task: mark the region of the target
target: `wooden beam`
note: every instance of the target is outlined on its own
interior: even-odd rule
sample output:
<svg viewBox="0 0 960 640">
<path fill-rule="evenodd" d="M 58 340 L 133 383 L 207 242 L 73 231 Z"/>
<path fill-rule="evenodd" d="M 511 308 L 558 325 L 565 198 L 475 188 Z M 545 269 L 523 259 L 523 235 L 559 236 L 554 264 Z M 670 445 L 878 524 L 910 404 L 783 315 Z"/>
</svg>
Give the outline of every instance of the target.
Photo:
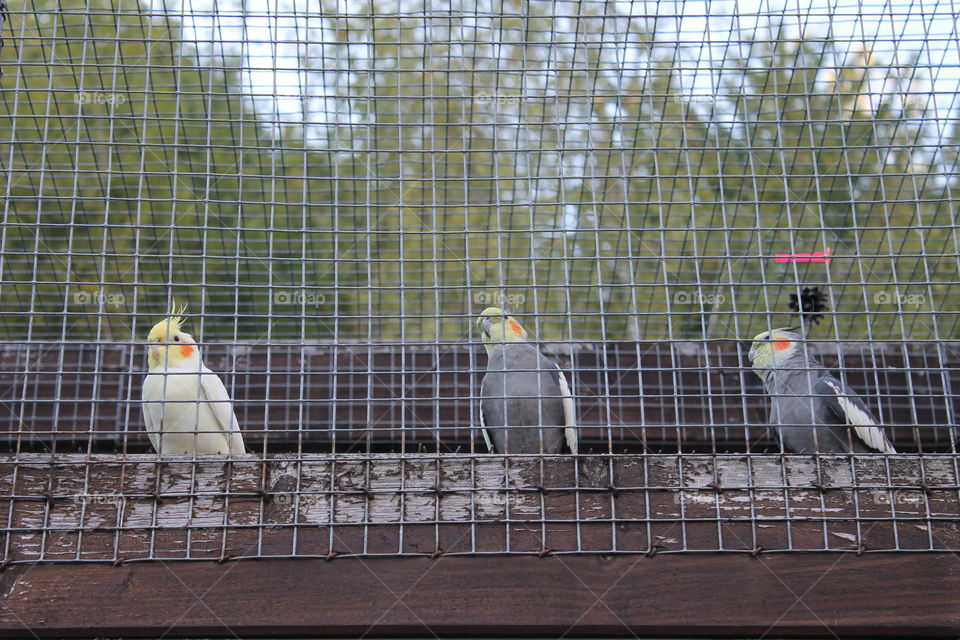
<svg viewBox="0 0 960 640">
<path fill-rule="evenodd" d="M 955 637 L 960 631 L 960 561 L 952 554 L 822 554 L 735 555 L 731 554 L 583 557 L 486 557 L 236 561 L 219 564 L 210 562 L 133 563 L 116 567 L 103 564 L 10 566 L 0 577 L 4 605 L 0 609 L 0 634 L 6 637 L 184 636 L 235 637 L 309 635 L 321 637 L 375 637 L 398 635 L 417 637 L 566 635 L 571 636 L 684 636 L 733 637 L 747 635 L 825 637 Z"/>
<path fill-rule="evenodd" d="M 668 455 L 575 457 L 371 455 L 239 457 L 232 460 L 212 455 L 196 462 L 183 457 L 25 454 L 0 459 L 0 562 L 53 561 L 213 560 L 235 558 L 296 557 L 527 553 L 634 553 L 686 551 L 960 551 L 960 486 L 955 456 L 672 456 Z"/>
<path fill-rule="evenodd" d="M 439 441 L 446 450 L 484 450 L 477 428 L 477 394 L 486 359 L 478 345 L 422 343 L 391 345 L 350 343 L 300 345 L 204 344 L 205 361 L 227 383 L 248 446 L 278 451 L 302 447 L 314 451 L 344 450 L 395 450 L 418 443 L 434 448 Z M 758 378 L 749 370 L 743 343 L 731 340 L 679 342 L 585 342 L 545 344 L 568 374 L 578 399 L 578 422 L 586 449 L 672 451 L 682 444 L 685 451 L 742 452 L 749 442 L 753 451 L 767 451 L 777 447 L 764 425 L 769 409 Z M 150 451 L 139 408 L 128 401 L 138 397 L 145 373 L 145 353 L 140 345 L 95 345 L 68 343 L 41 353 L 26 372 L 21 345 L 0 350 L 0 399 L 11 407 L 0 416 L 0 444 L 49 446 L 56 440 L 62 452 L 91 444 L 96 451 Z M 950 391 L 960 387 L 960 365 L 947 358 L 960 351 L 960 343 L 944 343 L 942 348 L 925 343 L 844 344 L 846 381 L 895 428 L 890 431 L 900 451 L 953 451 L 949 419 L 960 410 L 960 399 Z M 830 343 L 810 344 L 827 366 L 835 366 L 837 346 Z M 406 389 L 403 401 L 398 401 L 398 389 Z"/>
</svg>

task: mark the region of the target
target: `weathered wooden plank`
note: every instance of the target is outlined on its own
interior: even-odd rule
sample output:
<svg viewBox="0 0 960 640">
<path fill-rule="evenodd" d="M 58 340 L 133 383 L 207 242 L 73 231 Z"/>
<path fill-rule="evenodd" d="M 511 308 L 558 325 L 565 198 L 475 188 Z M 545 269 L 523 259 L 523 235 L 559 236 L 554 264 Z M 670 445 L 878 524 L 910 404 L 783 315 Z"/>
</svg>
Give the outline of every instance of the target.
<svg viewBox="0 0 960 640">
<path fill-rule="evenodd" d="M 211 559 L 257 557 L 482 553 L 654 553 L 684 551 L 905 550 L 960 551 L 960 487 L 957 458 L 950 456 L 639 456 L 553 457 L 352 455 L 190 460 L 149 456 L 21 455 L 0 460 L 0 530 L 3 562 L 97 560 L 115 562 L 142 559 Z"/>
<path fill-rule="evenodd" d="M 201 635 L 239 637 L 309 635 L 318 637 L 455 636 L 561 635 L 574 637 L 675 635 L 721 637 L 955 637 L 960 631 L 960 565 L 951 554 L 796 554 L 753 557 L 733 554 L 703 554 L 678 556 L 415 558 L 235 561 L 221 564 L 199 561 L 156 563 L 12 566 L 0 576 L 0 635 L 37 637 Z"/>
</svg>

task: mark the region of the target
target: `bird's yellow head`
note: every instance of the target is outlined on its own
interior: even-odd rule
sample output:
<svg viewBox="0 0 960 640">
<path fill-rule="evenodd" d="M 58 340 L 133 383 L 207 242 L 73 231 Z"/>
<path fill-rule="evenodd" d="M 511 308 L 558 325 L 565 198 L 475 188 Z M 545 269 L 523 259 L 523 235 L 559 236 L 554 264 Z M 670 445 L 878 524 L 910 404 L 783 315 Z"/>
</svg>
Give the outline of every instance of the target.
<svg viewBox="0 0 960 640">
<path fill-rule="evenodd" d="M 489 355 L 495 345 L 506 342 L 525 342 L 527 338 L 527 333 L 521 324 L 503 310 L 495 307 L 489 307 L 480 314 L 477 323 L 484 345 Z"/>
<path fill-rule="evenodd" d="M 183 306 L 178 309 L 174 308 L 173 315 L 155 324 L 148 335 L 149 353 L 148 357 L 150 370 L 160 367 L 169 368 L 176 368 L 185 366 L 189 363 L 195 363 L 199 357 L 199 350 L 193 337 L 181 330 L 184 320 L 181 315 L 187 309 Z"/>
<path fill-rule="evenodd" d="M 799 353 L 801 348 L 802 336 L 787 329 L 776 329 L 759 334 L 755 337 L 749 352 L 749 357 L 754 370 L 760 378 L 765 378 L 765 373 L 775 368 L 781 367 Z"/>
</svg>

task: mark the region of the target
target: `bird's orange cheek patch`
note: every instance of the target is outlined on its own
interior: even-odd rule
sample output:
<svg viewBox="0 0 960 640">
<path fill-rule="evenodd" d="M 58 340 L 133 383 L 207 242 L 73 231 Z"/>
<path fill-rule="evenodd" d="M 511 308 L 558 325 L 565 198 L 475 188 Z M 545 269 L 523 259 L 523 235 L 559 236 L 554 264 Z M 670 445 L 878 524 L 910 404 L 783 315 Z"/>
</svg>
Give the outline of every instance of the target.
<svg viewBox="0 0 960 640">
<path fill-rule="evenodd" d="M 523 328 L 514 320 L 512 319 L 508 321 L 508 325 L 513 332 L 519 335 L 523 333 Z"/>
<path fill-rule="evenodd" d="M 193 347 L 190 345 L 182 345 L 180 348 L 181 357 L 186 358 L 190 358 L 193 352 Z"/>
<path fill-rule="evenodd" d="M 785 350 L 789 348 L 792 342 L 786 341 L 773 341 L 773 348 L 777 351 L 781 351 Z"/>
</svg>

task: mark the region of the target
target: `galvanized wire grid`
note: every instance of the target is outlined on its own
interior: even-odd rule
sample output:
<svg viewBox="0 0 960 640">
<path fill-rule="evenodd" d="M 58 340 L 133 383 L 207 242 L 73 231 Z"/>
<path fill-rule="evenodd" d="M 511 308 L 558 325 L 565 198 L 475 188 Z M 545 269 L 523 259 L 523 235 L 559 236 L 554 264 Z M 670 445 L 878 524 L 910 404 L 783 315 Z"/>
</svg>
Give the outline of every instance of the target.
<svg viewBox="0 0 960 640">
<path fill-rule="evenodd" d="M 150 531 L 144 558 L 194 556 L 191 540 L 160 548 L 164 492 L 125 484 L 135 471 L 176 487 L 177 513 L 192 513 L 203 500 L 223 555 L 232 532 L 247 531 L 261 554 L 267 524 L 296 538 L 303 499 L 299 479 L 283 491 L 297 507 L 273 503 L 275 454 L 335 466 L 339 455 L 363 455 L 373 464 L 442 465 L 440 453 L 474 479 L 479 464 L 505 470 L 489 499 L 509 502 L 511 461 L 462 457 L 486 451 L 479 427 L 479 387 L 487 364 L 474 319 L 485 306 L 505 306 L 567 374 L 576 400 L 582 452 L 611 466 L 603 483 L 567 459 L 523 472 L 517 492 L 536 491 L 535 528 L 568 521 L 578 542 L 554 545 L 567 551 L 656 550 L 655 517 L 693 526 L 686 497 L 658 512 L 642 488 L 683 496 L 677 487 L 613 473 L 620 455 L 694 454 L 753 466 L 752 455 L 780 451 L 766 418 L 768 401 L 745 355 L 758 332 L 804 322 L 790 305 L 817 288 L 827 308 L 809 331 L 809 350 L 861 394 L 902 453 L 932 455 L 937 489 L 955 497 L 960 243 L 956 221 L 960 36 L 951 4 L 867 2 L 755 7 L 696 3 L 504 2 L 438 7 L 430 4 L 338 6 L 303 1 L 252 8 L 237 4 L 60 3 L 24 0 L 3 24 L 0 164 L 4 176 L 0 302 L 0 438 L 8 456 L 7 532 L 36 537 L 40 559 L 53 559 L 57 500 L 81 496 L 63 522 L 84 529 L 91 495 L 107 497 L 108 559 L 121 559 L 124 533 Z M 204 361 L 226 384 L 252 458 L 264 461 L 248 480 L 256 518 L 232 522 L 230 481 L 205 498 L 195 470 L 169 479 L 152 456 L 140 409 L 148 332 L 175 302 L 188 304 L 186 330 L 198 340 Z M 949 505 L 932 504 L 923 461 L 917 469 L 871 475 L 870 490 L 921 492 L 907 515 L 889 500 L 880 507 L 894 537 L 865 543 L 869 511 L 850 501 L 840 519 L 856 531 L 821 531 L 821 538 L 877 549 L 951 548 Z M 746 518 L 750 549 L 795 549 L 787 463 L 777 481 L 740 468 L 733 489 L 754 502 L 763 490 L 779 495 L 784 538 L 762 545 L 756 519 Z M 441 516 L 404 520 L 405 492 L 388 483 L 395 516 L 373 510 L 373 498 L 362 491 L 362 550 L 375 523 L 423 524 L 439 541 Z M 644 533 L 624 548 L 606 537 L 585 545 L 582 501 L 595 499 L 603 528 L 640 517 Z M 328 506 L 318 518 L 336 519 L 337 475 L 329 469 L 313 480 Z M 101 463 L 121 474 L 115 492 L 88 484 Z M 548 479 L 562 467 L 555 489 L 577 502 L 548 513 Z M 738 550 L 716 514 L 705 520 L 719 532 L 704 548 Z M 457 502 L 451 508 L 476 538 L 485 518 Z M 899 525 L 925 527 L 926 544 L 900 544 Z M 851 501 L 861 487 L 855 468 L 838 486 Z M 87 532 L 66 545 L 63 558 L 80 559 Z M 508 533 L 502 545 L 462 547 L 465 552 L 513 551 Z M 58 472 L 21 487 L 35 467 Z M 635 515 L 616 501 L 643 494 Z M 321 554 L 339 553 L 330 526 Z M 503 512 L 491 528 L 510 530 L 514 517 Z M 821 523 L 829 508 L 820 494 L 819 512 L 802 516 Z M 147 522 L 123 520 L 137 504 Z M 809 491 L 825 483 L 800 474 Z"/>
</svg>

